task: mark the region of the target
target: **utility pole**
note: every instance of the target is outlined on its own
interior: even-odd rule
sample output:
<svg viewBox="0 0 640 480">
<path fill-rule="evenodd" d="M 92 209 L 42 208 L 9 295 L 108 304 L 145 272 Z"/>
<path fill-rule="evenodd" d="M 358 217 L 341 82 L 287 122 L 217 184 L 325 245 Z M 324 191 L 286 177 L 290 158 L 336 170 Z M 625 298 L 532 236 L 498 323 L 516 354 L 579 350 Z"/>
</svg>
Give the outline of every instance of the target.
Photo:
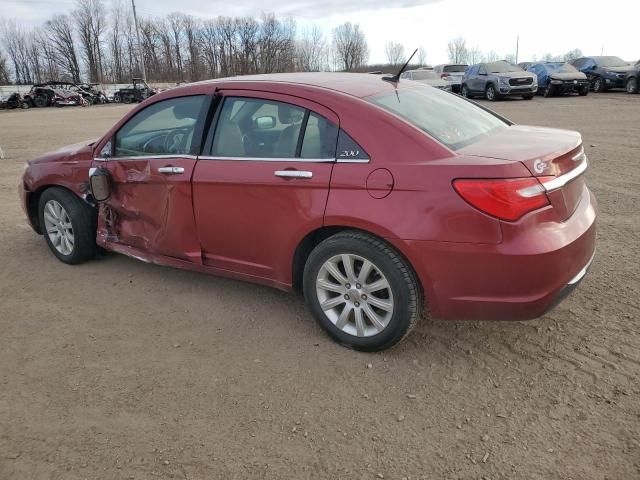
<svg viewBox="0 0 640 480">
<path fill-rule="evenodd" d="M 142 78 L 146 83 L 146 71 L 144 59 L 144 54 L 142 45 L 140 39 L 140 35 L 138 22 L 137 17 L 135 4 L 135 0 L 131 0 L 133 12 L 135 26 L 136 30 L 138 45 L 140 53 L 140 57 L 142 73 Z"/>
<path fill-rule="evenodd" d="M 515 62 L 517 64 L 518 64 L 519 48 L 519 35 L 517 35 L 516 47 Z"/>
</svg>

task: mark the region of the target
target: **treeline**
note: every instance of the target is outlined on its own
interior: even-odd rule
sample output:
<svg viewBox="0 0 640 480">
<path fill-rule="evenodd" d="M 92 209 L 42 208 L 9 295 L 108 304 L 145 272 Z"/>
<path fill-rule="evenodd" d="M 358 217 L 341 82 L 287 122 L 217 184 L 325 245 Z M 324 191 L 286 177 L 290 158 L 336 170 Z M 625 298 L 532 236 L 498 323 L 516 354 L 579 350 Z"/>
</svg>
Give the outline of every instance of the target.
<svg viewBox="0 0 640 480">
<path fill-rule="evenodd" d="M 205 20 L 180 13 L 174 13 L 162 18 L 139 18 L 141 47 L 148 81 L 167 82 L 196 81 L 215 77 L 259 73 L 332 70 L 354 70 L 366 65 L 369 55 L 366 38 L 359 26 L 348 22 L 334 29 L 329 38 L 317 27 L 298 31 L 296 22 L 291 18 L 281 19 L 272 14 L 262 14 L 259 18 L 245 17 L 220 17 Z M 117 2 L 109 6 L 102 0 L 77 0 L 75 9 L 67 14 L 55 15 L 38 28 L 27 30 L 8 20 L 0 22 L 0 83 L 32 84 L 49 80 L 56 80 L 123 83 L 141 75 L 140 51 L 130 5 Z"/>
</svg>

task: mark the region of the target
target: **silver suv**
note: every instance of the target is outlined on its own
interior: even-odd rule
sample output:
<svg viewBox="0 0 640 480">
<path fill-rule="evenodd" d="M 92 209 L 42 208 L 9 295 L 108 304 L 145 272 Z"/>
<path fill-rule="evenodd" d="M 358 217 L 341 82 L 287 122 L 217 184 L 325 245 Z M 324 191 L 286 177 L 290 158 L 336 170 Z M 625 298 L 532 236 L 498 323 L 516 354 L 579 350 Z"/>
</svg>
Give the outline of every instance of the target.
<svg viewBox="0 0 640 480">
<path fill-rule="evenodd" d="M 537 77 L 535 73 L 525 71 L 520 67 L 505 61 L 496 61 L 498 62 L 476 64 L 469 68 L 462 80 L 462 95 L 468 98 L 482 96 L 491 102 L 507 96 L 520 96 L 526 100 L 531 100 L 537 91 L 538 87 Z"/>
</svg>

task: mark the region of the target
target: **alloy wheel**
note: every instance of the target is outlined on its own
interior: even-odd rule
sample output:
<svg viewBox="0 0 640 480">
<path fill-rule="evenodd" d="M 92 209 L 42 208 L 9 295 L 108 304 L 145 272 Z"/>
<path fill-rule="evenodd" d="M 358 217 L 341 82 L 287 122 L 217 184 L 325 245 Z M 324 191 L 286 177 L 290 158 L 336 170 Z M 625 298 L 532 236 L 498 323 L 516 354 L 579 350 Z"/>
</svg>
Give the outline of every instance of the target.
<svg viewBox="0 0 640 480">
<path fill-rule="evenodd" d="M 488 88 L 487 86 L 486 95 L 487 100 L 492 101 L 495 99 L 495 90 L 493 86 L 491 84 Z"/>
<path fill-rule="evenodd" d="M 380 333 L 387 327 L 393 315 L 394 309 L 394 299 L 389 281 L 378 267 L 366 258 L 353 254 L 341 254 L 332 257 L 325 261 L 318 273 L 316 280 L 316 293 L 321 308 L 326 316 L 338 329 L 347 334 L 359 337 L 369 337 Z"/>
<path fill-rule="evenodd" d="M 635 78 L 630 78 L 627 83 L 627 89 L 626 87 L 627 92 L 632 94 L 637 93 L 638 86 L 637 81 Z"/>
<path fill-rule="evenodd" d="M 61 204 L 55 200 L 50 200 L 45 204 L 44 211 L 44 221 L 47 234 L 51 243 L 59 253 L 66 256 L 70 255 L 73 251 L 75 243 L 75 239 L 71 220 L 67 212 Z"/>
</svg>

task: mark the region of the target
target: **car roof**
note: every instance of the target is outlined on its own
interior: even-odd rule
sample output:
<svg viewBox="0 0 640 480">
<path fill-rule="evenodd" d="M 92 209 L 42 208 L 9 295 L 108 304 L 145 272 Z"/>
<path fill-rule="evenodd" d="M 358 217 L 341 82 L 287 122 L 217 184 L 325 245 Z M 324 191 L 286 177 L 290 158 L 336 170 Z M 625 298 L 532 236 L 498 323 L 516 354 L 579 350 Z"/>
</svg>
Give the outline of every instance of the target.
<svg viewBox="0 0 640 480">
<path fill-rule="evenodd" d="M 252 87 L 281 86 L 285 84 L 329 90 L 360 98 L 365 97 L 386 91 L 392 91 L 396 88 L 405 88 L 406 83 L 401 81 L 396 84 L 382 80 L 382 76 L 363 73 L 313 72 L 287 73 L 252 75 L 230 77 L 204 81 L 178 87 L 174 90 L 187 89 L 192 85 L 210 84 L 224 88 L 234 84 L 243 84 L 242 88 Z"/>
</svg>

